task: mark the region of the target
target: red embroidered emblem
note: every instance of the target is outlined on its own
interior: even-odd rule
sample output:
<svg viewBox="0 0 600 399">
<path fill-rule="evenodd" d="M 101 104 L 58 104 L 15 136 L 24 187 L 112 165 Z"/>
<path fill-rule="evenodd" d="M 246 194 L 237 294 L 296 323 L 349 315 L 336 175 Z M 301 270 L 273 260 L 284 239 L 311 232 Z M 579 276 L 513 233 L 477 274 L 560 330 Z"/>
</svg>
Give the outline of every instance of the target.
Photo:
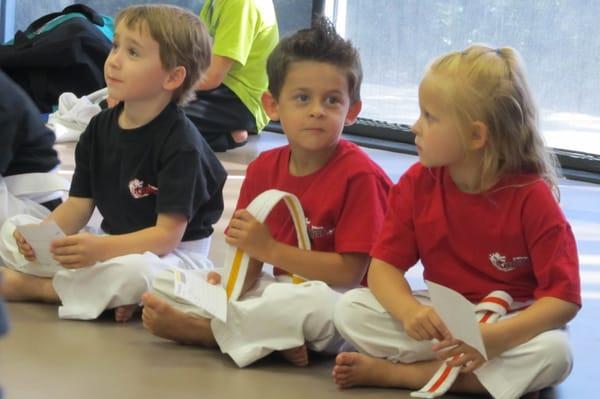
<svg viewBox="0 0 600 399">
<path fill-rule="evenodd" d="M 144 187 L 144 182 L 138 179 L 134 179 L 129 182 L 128 187 L 133 198 L 137 199 L 145 197 L 158 192 L 158 188 L 149 184 Z"/>
</svg>

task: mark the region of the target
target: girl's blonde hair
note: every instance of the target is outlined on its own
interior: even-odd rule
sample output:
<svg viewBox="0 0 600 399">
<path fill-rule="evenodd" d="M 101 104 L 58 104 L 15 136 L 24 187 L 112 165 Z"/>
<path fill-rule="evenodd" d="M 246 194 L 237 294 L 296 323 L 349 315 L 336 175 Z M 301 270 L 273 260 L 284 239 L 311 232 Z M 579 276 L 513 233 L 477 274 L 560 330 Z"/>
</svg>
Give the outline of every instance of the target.
<svg viewBox="0 0 600 399">
<path fill-rule="evenodd" d="M 506 174 L 533 173 L 540 175 L 549 185 L 558 199 L 558 164 L 555 155 L 547 150 L 538 128 L 538 114 L 536 105 L 526 79 L 524 66 L 517 51 L 508 47 L 495 49 L 485 45 L 473 45 L 461 52 L 452 52 L 437 59 L 428 67 L 428 72 L 444 78 L 446 82 L 448 103 L 454 110 L 457 123 L 461 131 L 467 131 L 468 127 L 475 121 L 483 122 L 489 130 L 488 142 L 484 149 L 481 178 L 481 183 L 488 182 Z"/>
<path fill-rule="evenodd" d="M 194 89 L 195 85 L 210 64 L 211 52 L 210 37 L 206 28 L 196 15 L 180 7 L 161 4 L 152 5 L 138 5 L 130 6 L 120 11 L 116 18 L 115 25 L 123 22 L 127 28 L 143 30 L 147 29 L 152 38 L 159 44 L 159 51 L 161 62 L 165 70 L 170 70 L 178 66 L 183 66 L 187 72 L 183 83 L 173 94 L 173 101 L 180 105 L 184 105 L 194 98 Z"/>
</svg>

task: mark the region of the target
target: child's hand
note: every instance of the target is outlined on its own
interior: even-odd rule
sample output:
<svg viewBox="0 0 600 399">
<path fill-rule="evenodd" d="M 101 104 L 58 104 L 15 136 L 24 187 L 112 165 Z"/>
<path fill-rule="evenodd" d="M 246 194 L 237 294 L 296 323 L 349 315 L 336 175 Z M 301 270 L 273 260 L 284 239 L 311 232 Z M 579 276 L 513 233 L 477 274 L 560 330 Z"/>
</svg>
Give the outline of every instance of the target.
<svg viewBox="0 0 600 399">
<path fill-rule="evenodd" d="M 416 310 L 410 313 L 402 320 L 405 330 L 409 336 L 419 341 L 436 339 L 440 341 L 446 340 L 451 338 L 451 335 L 444 323 L 432 307 L 423 305 L 420 305 Z"/>
<path fill-rule="evenodd" d="M 53 254 L 56 261 L 60 263 L 63 267 L 72 269 L 90 266 L 101 260 L 103 250 L 101 245 L 102 237 L 86 233 L 81 233 L 58 239 L 52 241 L 50 250 Z"/>
<path fill-rule="evenodd" d="M 447 360 L 447 364 L 452 367 L 461 367 L 461 373 L 468 373 L 472 372 L 485 363 L 486 359 L 474 348 L 457 339 L 448 339 L 433 345 L 433 350 L 437 352 L 438 358 L 441 360 Z"/>
<path fill-rule="evenodd" d="M 234 214 L 227 231 L 226 242 L 231 245 L 244 251 L 251 257 L 261 261 L 264 261 L 270 248 L 274 241 L 267 226 L 260 222 L 246 210 L 237 210 Z"/>
<path fill-rule="evenodd" d="M 36 260 L 35 254 L 32 248 L 23 236 L 19 231 L 15 229 L 13 236 L 17 244 L 19 251 L 28 261 L 32 262 Z"/>
</svg>

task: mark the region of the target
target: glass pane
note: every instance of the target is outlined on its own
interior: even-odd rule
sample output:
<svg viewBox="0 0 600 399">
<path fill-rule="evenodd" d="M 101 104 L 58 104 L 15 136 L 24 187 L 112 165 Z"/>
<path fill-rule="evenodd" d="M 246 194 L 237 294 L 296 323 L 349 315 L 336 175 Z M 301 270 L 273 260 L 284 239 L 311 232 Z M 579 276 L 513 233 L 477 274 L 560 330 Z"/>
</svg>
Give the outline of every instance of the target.
<svg viewBox="0 0 600 399">
<path fill-rule="evenodd" d="M 65 7 L 75 2 L 71 0 L 17 0 L 17 6 L 15 12 L 15 28 L 18 30 L 24 30 L 34 20 L 46 14 L 54 12 L 60 11 Z M 121 9 L 130 4 L 139 4 L 160 3 L 173 4 L 188 8 L 198 14 L 204 1 L 202 0 L 169 0 L 159 1 L 137 0 L 104 0 L 100 1 L 84 0 L 78 0 L 77 3 L 85 4 L 102 14 L 109 15 L 115 15 Z"/>
<path fill-rule="evenodd" d="M 302 28 L 310 26 L 312 7 L 312 1 L 282 0 L 274 0 L 280 31 L 282 36 Z M 68 5 L 72 4 L 73 0 L 19 0 L 15 12 L 15 28 L 18 30 L 23 30 L 34 20 L 48 13 L 59 11 Z M 199 12 L 205 0 L 163 0 L 159 1 L 141 0 L 105 0 L 101 1 L 93 0 L 79 0 L 78 2 L 89 6 L 101 13 L 107 15 L 115 15 L 122 8 L 130 4 L 138 4 L 161 3 L 175 4 L 190 9 L 195 13 Z"/>
<path fill-rule="evenodd" d="M 337 0 L 338 6 L 345 7 L 345 24 L 341 21 L 347 35 L 360 50 L 365 73 L 363 117 L 410 124 L 417 118 L 417 85 L 427 64 L 432 58 L 450 51 L 463 49 L 472 43 L 486 43 L 498 46 L 512 46 L 520 52 L 526 63 L 530 82 L 540 107 L 541 126 L 549 146 L 557 148 L 600 154 L 600 53 L 600 30 L 596 21 L 600 13 L 600 2 L 591 0 L 539 0 L 533 1 L 511 0 L 401 0 Z"/>
</svg>

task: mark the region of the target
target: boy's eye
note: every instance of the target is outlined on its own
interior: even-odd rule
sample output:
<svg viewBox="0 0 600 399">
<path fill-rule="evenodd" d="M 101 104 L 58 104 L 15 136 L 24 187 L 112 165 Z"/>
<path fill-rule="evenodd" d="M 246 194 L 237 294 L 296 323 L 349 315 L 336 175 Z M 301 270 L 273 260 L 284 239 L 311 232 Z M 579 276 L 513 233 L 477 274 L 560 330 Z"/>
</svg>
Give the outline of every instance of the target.
<svg viewBox="0 0 600 399">
<path fill-rule="evenodd" d="M 326 103 L 330 105 L 332 105 L 340 102 L 338 98 L 334 96 L 330 96 L 326 98 Z"/>
<path fill-rule="evenodd" d="M 114 50 L 118 49 L 119 46 L 117 42 L 113 42 L 112 45 L 112 49 Z"/>
<path fill-rule="evenodd" d="M 134 57 L 138 55 L 138 54 L 137 50 L 133 48 L 129 48 L 128 51 L 129 55 L 134 56 Z"/>
<path fill-rule="evenodd" d="M 296 100 L 300 102 L 306 102 L 308 100 L 308 96 L 305 94 L 300 94 L 296 96 Z"/>
</svg>

